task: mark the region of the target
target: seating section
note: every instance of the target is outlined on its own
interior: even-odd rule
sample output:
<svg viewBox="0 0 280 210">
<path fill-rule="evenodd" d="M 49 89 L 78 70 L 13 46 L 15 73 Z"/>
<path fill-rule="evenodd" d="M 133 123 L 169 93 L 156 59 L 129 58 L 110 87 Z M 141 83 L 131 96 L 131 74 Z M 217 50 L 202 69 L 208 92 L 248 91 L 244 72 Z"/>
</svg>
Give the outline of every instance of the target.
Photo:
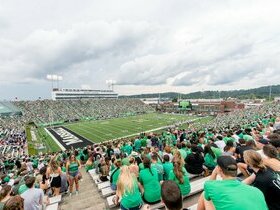
<svg viewBox="0 0 280 210">
<path fill-rule="evenodd" d="M 186 199 L 192 195 L 202 192 L 203 190 L 204 185 L 205 181 L 209 180 L 210 177 L 209 176 L 193 181 L 191 181 L 191 192 L 186 196 L 182 199 Z M 107 190 L 103 189 L 102 194 L 103 197 L 107 197 L 106 200 L 106 206 L 107 204 L 108 208 L 112 208 L 116 207 L 116 206 L 113 201 L 113 199 L 115 196 L 116 195 L 111 195 L 116 191 L 111 190 L 111 188 L 107 188 L 105 189 Z M 157 209 L 162 208 L 164 207 L 162 203 L 157 203 L 159 204 L 150 205 L 150 209 Z M 110 195 L 112 196 L 109 196 Z"/>
</svg>

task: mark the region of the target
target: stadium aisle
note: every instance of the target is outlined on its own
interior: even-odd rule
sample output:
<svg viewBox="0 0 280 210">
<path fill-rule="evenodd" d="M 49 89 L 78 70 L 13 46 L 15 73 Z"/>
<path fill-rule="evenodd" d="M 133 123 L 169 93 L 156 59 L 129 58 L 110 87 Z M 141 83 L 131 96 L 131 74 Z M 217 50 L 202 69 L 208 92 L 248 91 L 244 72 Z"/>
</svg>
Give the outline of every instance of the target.
<svg viewBox="0 0 280 210">
<path fill-rule="evenodd" d="M 64 196 L 63 201 L 61 206 L 61 210 L 77 210 L 81 209 L 88 210 L 101 210 L 105 209 L 105 204 L 104 200 L 100 195 L 96 187 L 94 187 L 93 182 L 89 174 L 85 172 L 87 171 L 83 168 L 82 167 L 81 172 L 84 180 L 79 182 L 80 186 L 80 190 L 78 195 L 74 194 L 71 198 L 69 195 Z"/>
</svg>

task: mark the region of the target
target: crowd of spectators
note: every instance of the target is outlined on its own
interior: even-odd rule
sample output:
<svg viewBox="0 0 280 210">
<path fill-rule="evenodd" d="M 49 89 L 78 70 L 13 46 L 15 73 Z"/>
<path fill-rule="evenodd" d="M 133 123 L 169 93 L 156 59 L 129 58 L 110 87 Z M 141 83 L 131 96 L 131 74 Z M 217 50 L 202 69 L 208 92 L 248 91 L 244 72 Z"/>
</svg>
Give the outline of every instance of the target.
<svg viewBox="0 0 280 210">
<path fill-rule="evenodd" d="M 93 119 L 102 119 L 118 117 L 124 116 L 130 114 L 139 114 L 148 112 L 153 110 L 150 107 L 144 104 L 141 100 L 133 99 L 83 99 L 79 100 L 60 100 L 56 101 L 52 100 L 21 101 L 12 102 L 23 112 L 24 119 L 25 117 L 29 121 L 34 121 L 38 123 L 47 123 L 61 121 L 80 119 L 88 118 Z"/>
<path fill-rule="evenodd" d="M 167 209 L 177 210 L 182 209 L 182 197 L 188 195 L 192 189 L 189 178 L 190 174 L 194 174 L 207 176 L 211 174 L 209 181 L 205 182 L 204 191 L 198 201 L 198 209 L 280 209 L 280 204 L 278 200 L 280 195 L 280 162 L 279 158 L 280 144 L 280 121 L 279 114 L 280 108 L 279 104 L 269 104 L 254 109 L 239 111 L 224 115 L 220 115 L 210 124 L 205 125 L 197 123 L 191 124 L 187 129 L 170 128 L 160 134 L 152 133 L 142 133 L 136 138 L 128 138 L 100 144 L 90 145 L 85 148 L 79 148 L 51 154 L 45 154 L 33 156 L 26 155 L 15 158 L 5 158 L 1 172 L 0 209 L 13 209 L 13 205 L 22 206 L 26 209 L 37 209 L 49 200 L 43 196 L 55 196 L 66 192 L 70 197 L 79 194 L 79 181 L 81 177 L 80 168 L 84 166 L 86 170 L 95 170 L 100 176 L 100 180 L 104 181 L 109 180 L 111 184 L 111 188 L 116 191 L 115 203 L 120 205 L 121 209 L 140 209 L 144 203 L 151 205 L 162 200 Z M 174 199 L 169 200 L 167 191 L 176 193 Z M 147 205 L 142 208 L 149 209 Z M 175 202 L 176 198 L 181 202 Z"/>
<path fill-rule="evenodd" d="M 198 202 L 198 209 L 280 209 L 280 204 L 278 200 L 280 195 L 280 162 L 279 158 L 280 144 L 280 122 L 279 113 L 280 107 L 277 103 L 256 108 L 218 116 L 213 123 L 207 125 L 202 130 L 200 124 L 193 125 L 191 129 L 181 130 L 174 128 L 167 130 L 160 135 L 151 133 L 141 135 L 135 139 L 125 139 L 109 143 L 98 148 L 92 159 L 86 163 L 86 167 L 94 168 L 100 173 L 100 177 L 103 181 L 110 175 L 111 188 L 116 191 L 115 203 L 120 203 L 121 209 L 140 209 L 143 203 L 152 205 L 162 200 L 161 184 L 167 180 L 174 181 L 178 186 L 183 197 L 189 194 L 191 189 L 189 178 L 189 174 L 202 174 L 206 176 L 211 174 L 210 180 L 205 183 L 204 191 Z M 180 208 L 169 208 L 172 209 L 182 209 Z"/>
</svg>

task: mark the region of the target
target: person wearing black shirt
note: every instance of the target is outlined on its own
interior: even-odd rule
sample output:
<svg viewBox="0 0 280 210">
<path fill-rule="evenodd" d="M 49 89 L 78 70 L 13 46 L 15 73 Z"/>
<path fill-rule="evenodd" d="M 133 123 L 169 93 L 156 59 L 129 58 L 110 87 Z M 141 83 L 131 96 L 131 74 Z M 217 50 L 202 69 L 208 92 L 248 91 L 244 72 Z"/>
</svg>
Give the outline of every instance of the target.
<svg viewBox="0 0 280 210">
<path fill-rule="evenodd" d="M 243 182 L 247 184 L 251 184 L 256 187 L 263 192 L 267 205 L 270 210 L 279 210 L 280 208 L 280 204 L 279 200 L 280 196 L 280 175 L 273 171 L 272 169 L 265 167 L 261 155 L 257 152 L 253 150 L 248 150 L 244 152 L 244 157 L 245 163 L 249 165 L 252 168 L 254 172 L 250 177 L 246 178 Z"/>
<path fill-rule="evenodd" d="M 186 164 L 185 165 L 186 170 L 191 174 L 200 174 L 204 171 L 203 167 L 204 159 L 199 150 L 199 147 L 197 145 L 193 144 L 191 147 L 191 149 L 192 153 L 187 156 L 185 160 Z"/>
<path fill-rule="evenodd" d="M 248 150 L 252 150 L 254 148 L 250 145 L 247 145 L 245 140 L 243 139 L 239 139 L 240 147 L 239 145 L 236 149 L 236 153 L 238 156 L 236 160 L 238 162 L 244 163 L 244 160 L 243 155 L 244 151 Z"/>
<path fill-rule="evenodd" d="M 107 156 L 109 159 L 110 160 L 111 160 L 111 156 L 114 154 L 114 150 L 112 149 L 112 145 L 108 145 L 106 152 Z"/>
</svg>

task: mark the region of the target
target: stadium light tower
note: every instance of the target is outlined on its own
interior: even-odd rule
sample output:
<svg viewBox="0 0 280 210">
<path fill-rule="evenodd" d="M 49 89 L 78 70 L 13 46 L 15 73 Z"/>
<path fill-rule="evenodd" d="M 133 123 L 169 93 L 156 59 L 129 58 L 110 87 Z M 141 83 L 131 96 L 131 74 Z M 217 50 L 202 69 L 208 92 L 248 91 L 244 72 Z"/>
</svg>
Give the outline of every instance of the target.
<svg viewBox="0 0 280 210">
<path fill-rule="evenodd" d="M 114 86 L 116 83 L 116 81 L 111 79 L 110 80 L 106 80 L 106 84 L 108 85 L 109 89 L 111 88 L 114 92 Z"/>
<path fill-rule="evenodd" d="M 48 80 L 52 82 L 52 91 L 53 89 L 54 83 L 56 80 L 57 86 L 58 89 L 59 87 L 59 81 L 62 81 L 63 79 L 63 77 L 59 75 L 53 75 L 55 74 L 51 75 L 47 75 L 46 79 L 47 77 L 47 81 Z"/>
</svg>

